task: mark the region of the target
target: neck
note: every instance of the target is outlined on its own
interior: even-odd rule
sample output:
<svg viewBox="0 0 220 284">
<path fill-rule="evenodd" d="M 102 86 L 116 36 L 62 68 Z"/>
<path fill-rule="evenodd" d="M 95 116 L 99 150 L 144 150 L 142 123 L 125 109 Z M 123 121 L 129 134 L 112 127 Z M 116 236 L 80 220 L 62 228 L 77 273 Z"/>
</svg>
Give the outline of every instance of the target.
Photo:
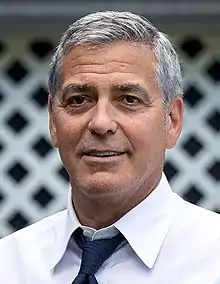
<svg viewBox="0 0 220 284">
<path fill-rule="evenodd" d="M 113 196 L 104 196 L 100 197 L 96 195 L 95 197 L 88 194 L 83 194 L 82 191 L 74 189 L 74 194 L 72 194 L 72 200 L 74 209 L 79 220 L 82 225 L 90 227 L 98 230 L 99 229 L 110 226 L 118 220 L 147 197 L 157 186 L 159 183 L 161 178 L 161 174 L 157 179 L 152 180 L 147 183 L 143 183 L 139 188 L 129 190 L 130 193 L 134 193 L 129 195 L 124 193 L 123 191 Z"/>
</svg>

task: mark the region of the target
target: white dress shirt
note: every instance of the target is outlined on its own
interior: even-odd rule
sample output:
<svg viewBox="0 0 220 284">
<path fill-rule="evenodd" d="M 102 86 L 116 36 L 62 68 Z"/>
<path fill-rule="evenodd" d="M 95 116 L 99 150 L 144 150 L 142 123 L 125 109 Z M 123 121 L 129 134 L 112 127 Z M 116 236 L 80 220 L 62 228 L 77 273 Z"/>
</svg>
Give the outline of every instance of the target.
<svg viewBox="0 0 220 284">
<path fill-rule="evenodd" d="M 71 193 L 69 196 L 67 209 L 0 240 L 0 284 L 71 284 L 79 271 L 81 252 L 71 236 L 76 228 L 82 227 L 86 236 L 92 239 L 111 237 L 119 231 L 126 237 L 127 243 L 119 247 L 101 267 L 95 276 L 100 284 L 163 284 L 220 284 L 220 215 L 198 207 L 187 202 L 171 191 L 170 187 L 164 175 L 157 188 L 143 201 L 111 226 L 97 231 L 91 228 L 81 226 L 76 216 L 71 203 Z"/>
</svg>

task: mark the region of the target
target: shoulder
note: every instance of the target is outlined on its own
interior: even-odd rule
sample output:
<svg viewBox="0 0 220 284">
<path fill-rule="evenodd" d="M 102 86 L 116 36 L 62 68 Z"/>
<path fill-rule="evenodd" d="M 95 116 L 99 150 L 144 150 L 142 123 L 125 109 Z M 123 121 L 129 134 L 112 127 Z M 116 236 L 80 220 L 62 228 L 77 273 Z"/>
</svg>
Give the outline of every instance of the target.
<svg viewBox="0 0 220 284">
<path fill-rule="evenodd" d="M 220 214 L 218 214 L 212 211 L 193 204 L 181 199 L 178 201 L 182 204 L 179 208 L 179 211 L 177 215 L 177 216 L 181 217 L 181 220 L 186 222 L 190 226 L 202 227 L 200 228 L 205 229 L 204 227 L 209 228 L 209 230 L 215 231 L 220 234 L 220 226 L 216 226 L 220 224 Z M 177 210 L 178 212 L 178 207 Z"/>
<path fill-rule="evenodd" d="M 184 236 L 186 242 L 188 241 L 192 243 L 194 240 L 198 243 L 205 244 L 205 243 L 209 244 L 214 243 L 220 247 L 220 215 L 212 211 L 198 206 L 190 203 L 177 196 L 176 208 L 175 210 L 173 226 L 173 232 L 182 236 Z"/>
<path fill-rule="evenodd" d="M 66 215 L 66 209 L 60 212 L 45 218 L 35 223 L 8 236 L 1 239 L 0 242 L 0 262 L 1 260 L 1 256 L 3 252 L 11 253 L 14 254 L 20 250 L 24 251 L 32 248 L 42 248 L 47 245 L 49 237 L 52 241 L 56 232 L 60 230 L 64 220 Z"/>
<path fill-rule="evenodd" d="M 49 267 L 49 257 L 54 248 L 57 235 L 62 230 L 65 223 L 66 214 L 66 210 L 55 214 L 10 235 L 0 240 L 0 283 L 22 283 L 23 276 L 26 279 L 33 279 L 34 276 L 37 280 L 40 275 L 46 275 L 46 272 Z"/>
<path fill-rule="evenodd" d="M 172 210 L 173 214 L 172 217 L 173 219 L 167 235 L 165 239 L 162 251 L 166 256 L 166 262 L 173 266 L 176 270 L 185 271 L 184 274 L 190 273 L 199 277 L 209 275 L 210 277 L 210 283 L 218 283 L 211 280 L 212 279 L 219 279 L 220 248 L 220 215 L 216 213 L 185 201 L 180 197 L 174 194 L 175 201 Z"/>
</svg>

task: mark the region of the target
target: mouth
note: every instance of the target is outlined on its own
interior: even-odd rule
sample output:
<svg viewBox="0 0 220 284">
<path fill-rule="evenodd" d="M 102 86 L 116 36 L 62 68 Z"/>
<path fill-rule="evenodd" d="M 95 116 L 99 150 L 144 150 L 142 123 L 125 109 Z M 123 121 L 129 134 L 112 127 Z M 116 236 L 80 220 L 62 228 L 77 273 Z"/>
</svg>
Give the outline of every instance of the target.
<svg viewBox="0 0 220 284">
<path fill-rule="evenodd" d="M 87 150 L 82 153 L 82 157 L 84 157 L 85 161 L 90 162 L 100 163 L 112 162 L 116 162 L 120 159 L 127 154 L 127 152 L 123 150 L 121 151 L 109 149 L 99 149 L 101 150 L 95 149 L 90 149 L 88 150 Z"/>
<path fill-rule="evenodd" d="M 121 152 L 109 151 L 102 151 L 100 152 L 96 151 L 92 151 L 90 152 L 84 153 L 85 156 L 96 157 L 102 158 L 111 157 L 119 156 L 125 154 L 125 152 Z"/>
</svg>

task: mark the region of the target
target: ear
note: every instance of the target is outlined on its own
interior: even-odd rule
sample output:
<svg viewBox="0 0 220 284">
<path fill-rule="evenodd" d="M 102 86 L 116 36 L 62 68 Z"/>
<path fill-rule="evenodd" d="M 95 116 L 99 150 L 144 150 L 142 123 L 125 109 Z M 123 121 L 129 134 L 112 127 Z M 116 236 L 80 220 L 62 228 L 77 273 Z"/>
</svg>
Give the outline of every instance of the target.
<svg viewBox="0 0 220 284">
<path fill-rule="evenodd" d="M 169 149 L 174 147 L 178 139 L 182 129 L 183 119 L 183 110 L 184 106 L 183 105 L 183 101 L 181 97 L 175 97 L 171 102 L 167 111 L 166 126 L 166 148 Z"/>
<path fill-rule="evenodd" d="M 57 137 L 55 121 L 54 117 L 53 102 L 52 96 L 49 93 L 48 100 L 48 105 L 49 121 L 49 128 L 51 139 L 52 144 L 54 148 L 58 148 L 58 144 Z"/>
</svg>

